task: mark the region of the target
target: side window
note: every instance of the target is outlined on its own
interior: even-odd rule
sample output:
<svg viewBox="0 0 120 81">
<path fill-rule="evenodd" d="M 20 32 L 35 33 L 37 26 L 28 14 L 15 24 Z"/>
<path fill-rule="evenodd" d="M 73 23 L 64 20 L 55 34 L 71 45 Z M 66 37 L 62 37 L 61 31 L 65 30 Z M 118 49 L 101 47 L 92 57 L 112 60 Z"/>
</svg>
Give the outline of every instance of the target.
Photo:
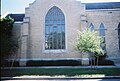
<svg viewBox="0 0 120 81">
<path fill-rule="evenodd" d="M 103 23 L 101 23 L 99 27 L 99 37 L 100 35 L 103 39 L 103 42 L 101 44 L 102 49 L 105 50 L 106 50 L 106 46 L 105 37 L 105 28 Z"/>
<path fill-rule="evenodd" d="M 119 47 L 119 51 L 120 49 L 120 22 L 118 25 L 118 38 L 119 40 L 118 39 Z"/>
<path fill-rule="evenodd" d="M 94 25 L 91 23 L 88 28 L 91 32 L 94 30 Z"/>
</svg>

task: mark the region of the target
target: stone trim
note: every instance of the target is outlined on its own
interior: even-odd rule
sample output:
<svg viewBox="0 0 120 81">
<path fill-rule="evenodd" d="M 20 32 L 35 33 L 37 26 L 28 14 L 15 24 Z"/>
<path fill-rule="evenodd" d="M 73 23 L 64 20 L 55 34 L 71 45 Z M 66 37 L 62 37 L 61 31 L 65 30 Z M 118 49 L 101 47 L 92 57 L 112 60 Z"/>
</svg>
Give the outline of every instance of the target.
<svg viewBox="0 0 120 81">
<path fill-rule="evenodd" d="M 62 60 L 82 60 L 84 58 L 23 58 L 19 59 L 14 59 L 17 61 L 24 61 L 35 60 L 33 61 L 41 60 L 46 61 L 44 60 L 49 61 L 53 60 L 51 61 Z M 14 60 L 12 59 L 7 59 L 10 60 Z"/>
<path fill-rule="evenodd" d="M 56 50 L 44 50 L 43 54 L 44 53 L 64 53 L 68 51 L 64 50 L 60 49 L 61 50 L 58 49 Z"/>
</svg>

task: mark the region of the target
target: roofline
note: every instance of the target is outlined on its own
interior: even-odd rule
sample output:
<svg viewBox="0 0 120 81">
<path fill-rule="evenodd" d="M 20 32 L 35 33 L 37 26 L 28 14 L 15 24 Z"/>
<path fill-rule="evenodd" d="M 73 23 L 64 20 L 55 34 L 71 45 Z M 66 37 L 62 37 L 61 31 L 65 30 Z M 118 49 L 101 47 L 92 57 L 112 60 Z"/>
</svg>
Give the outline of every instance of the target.
<svg viewBox="0 0 120 81">
<path fill-rule="evenodd" d="M 15 15 L 20 14 L 26 14 L 24 13 L 13 13 L 8 12 L 4 13 L 2 16 L 1 14 L 1 19 L 6 17 L 6 16 L 10 14 L 10 15 L 14 14 L 12 15 L 17 14 Z"/>
<path fill-rule="evenodd" d="M 20 14 L 26 14 L 24 13 L 9 13 L 10 15 L 14 14 L 12 15 L 17 14 L 15 15 Z"/>
<path fill-rule="evenodd" d="M 117 8 L 115 9 L 89 9 L 84 11 L 96 11 L 94 12 L 99 11 L 120 11 L 119 7 L 117 10 Z"/>
<path fill-rule="evenodd" d="M 92 4 L 99 3 L 97 4 L 101 3 L 99 4 L 104 3 L 120 3 L 120 2 L 98 2 L 86 3 L 82 3 L 81 1 L 81 4 Z"/>
</svg>

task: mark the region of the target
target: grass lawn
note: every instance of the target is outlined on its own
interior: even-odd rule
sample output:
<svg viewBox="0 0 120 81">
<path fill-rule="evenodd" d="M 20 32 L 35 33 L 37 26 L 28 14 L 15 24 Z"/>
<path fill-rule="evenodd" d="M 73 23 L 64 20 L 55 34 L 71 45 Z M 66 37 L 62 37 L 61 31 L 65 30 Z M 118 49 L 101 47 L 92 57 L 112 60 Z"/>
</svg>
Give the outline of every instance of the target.
<svg viewBox="0 0 120 81">
<path fill-rule="evenodd" d="M 112 76 L 120 76 L 120 68 L 99 68 L 95 70 L 92 70 L 88 68 L 32 68 L 28 69 L 15 69 L 9 70 L 11 69 L 2 70 L 1 72 L 1 76 L 8 77 L 22 76 L 26 75 L 29 76 L 33 75 L 40 76 L 58 76 L 62 75 L 69 76 L 74 76 L 89 75 L 97 75 Z"/>
</svg>

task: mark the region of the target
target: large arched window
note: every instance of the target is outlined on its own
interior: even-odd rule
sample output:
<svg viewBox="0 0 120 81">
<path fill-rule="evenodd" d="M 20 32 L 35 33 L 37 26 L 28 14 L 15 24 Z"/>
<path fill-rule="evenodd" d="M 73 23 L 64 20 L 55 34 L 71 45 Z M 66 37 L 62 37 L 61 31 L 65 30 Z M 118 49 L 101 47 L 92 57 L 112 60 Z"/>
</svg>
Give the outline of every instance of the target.
<svg viewBox="0 0 120 81">
<path fill-rule="evenodd" d="M 62 11 L 57 7 L 55 6 L 51 8 L 48 12 L 45 18 L 45 49 L 48 50 L 63 49 L 65 49 L 65 17 Z"/>
<path fill-rule="evenodd" d="M 118 33 L 119 45 L 119 51 L 120 49 L 120 22 L 118 25 Z"/>
<path fill-rule="evenodd" d="M 91 32 L 94 30 L 94 25 L 91 23 L 88 28 Z"/>
<path fill-rule="evenodd" d="M 106 50 L 105 37 L 105 28 L 103 23 L 101 23 L 99 27 L 99 37 L 100 35 L 103 39 L 103 43 L 102 41 L 101 46 L 103 49 L 104 50 Z"/>
</svg>

